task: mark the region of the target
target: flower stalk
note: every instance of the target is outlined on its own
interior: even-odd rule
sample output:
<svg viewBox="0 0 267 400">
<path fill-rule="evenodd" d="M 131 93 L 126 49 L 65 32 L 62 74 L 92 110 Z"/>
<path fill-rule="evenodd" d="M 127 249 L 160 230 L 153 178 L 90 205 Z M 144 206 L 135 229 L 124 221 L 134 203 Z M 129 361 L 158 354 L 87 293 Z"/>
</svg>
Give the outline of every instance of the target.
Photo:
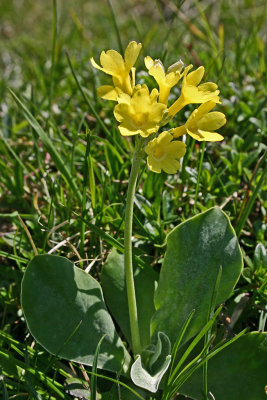
<svg viewBox="0 0 267 400">
<path fill-rule="evenodd" d="M 140 335 L 139 331 L 137 307 L 135 289 L 133 270 L 132 253 L 132 229 L 133 215 L 134 199 L 136 188 L 137 180 L 140 169 L 141 162 L 143 158 L 143 153 L 142 146 L 144 142 L 144 138 L 137 138 L 136 143 L 136 147 L 134 152 L 132 166 L 129 179 L 126 202 L 125 215 L 124 242 L 124 260 L 127 294 L 129 314 L 132 345 L 133 352 L 135 356 L 141 353 Z"/>
</svg>

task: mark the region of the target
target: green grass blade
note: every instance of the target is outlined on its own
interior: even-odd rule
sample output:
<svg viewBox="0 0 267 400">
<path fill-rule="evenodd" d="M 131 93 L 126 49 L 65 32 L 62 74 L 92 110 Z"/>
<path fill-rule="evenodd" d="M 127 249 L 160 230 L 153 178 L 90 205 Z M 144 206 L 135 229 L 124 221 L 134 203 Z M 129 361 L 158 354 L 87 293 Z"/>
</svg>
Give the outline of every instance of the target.
<svg viewBox="0 0 267 400">
<path fill-rule="evenodd" d="M 26 264 L 30 261 L 29 260 L 18 256 L 13 254 L 8 253 L 4 251 L 0 250 L 0 256 L 3 257 L 16 261 L 21 263 Z"/>
<path fill-rule="evenodd" d="M 71 339 L 78 330 L 79 329 L 82 322 L 82 320 L 79 321 L 79 322 L 71 333 L 62 345 L 58 350 L 56 354 L 51 357 L 50 361 L 46 366 L 44 370 L 44 373 L 47 373 L 50 369 L 54 363 L 57 358 L 59 353 L 61 352 Z"/>
<path fill-rule="evenodd" d="M 112 0 L 107 0 L 109 8 L 110 8 L 112 20 L 114 25 L 116 35 L 120 52 L 122 54 L 124 54 L 124 52 L 121 39 L 120 32 L 119 28 L 118 27 L 116 16 L 114 12 L 113 7 L 111 1 Z"/>
<path fill-rule="evenodd" d="M 88 165 L 88 161 L 90 150 L 91 143 L 90 139 L 90 135 L 88 132 L 86 135 L 86 149 L 84 161 L 83 172 L 83 188 L 82 199 L 83 197 L 82 204 L 82 216 L 85 217 L 86 207 L 86 195 L 88 178 L 89 174 L 88 169 L 89 169 Z M 84 256 L 84 246 L 85 236 L 84 238 L 85 232 L 85 222 L 81 220 L 81 245 L 80 247 L 82 256 Z"/>
<path fill-rule="evenodd" d="M 180 333 L 177 338 L 172 350 L 172 361 L 171 363 L 169 375 L 171 375 L 173 371 L 174 364 L 179 346 L 185 333 L 188 326 L 195 312 L 195 310 L 192 310 L 184 324 Z M 170 383 L 170 379 L 168 379 L 168 383 Z"/>
<path fill-rule="evenodd" d="M 57 32 L 57 0 L 53 0 L 53 22 L 52 41 L 51 62 L 50 80 L 49 97 L 49 111 L 51 112 L 54 90 L 54 80 L 55 64 L 56 52 Z"/>
<path fill-rule="evenodd" d="M 182 386 L 198 368 L 199 368 L 204 365 L 203 364 L 209 360 L 225 348 L 237 340 L 244 334 L 248 331 L 246 329 L 242 331 L 237 335 L 236 336 L 225 343 L 221 345 L 220 344 L 215 347 L 214 348 L 207 356 L 203 357 L 203 359 L 199 360 L 185 375 L 182 380 L 181 379 L 177 386 L 175 386 L 174 393 L 178 391 Z"/>
<path fill-rule="evenodd" d="M 212 351 L 210 351 L 206 358 L 206 360 L 202 360 L 202 363 L 209 360 L 210 359 L 221 351 L 240 338 L 243 334 L 247 333 L 248 329 L 249 328 L 246 328 L 243 330 L 234 337 L 231 339 L 222 344 L 220 343 L 213 348 Z"/>
<path fill-rule="evenodd" d="M 100 349 L 102 342 L 104 339 L 106 335 L 103 335 L 103 336 L 100 340 L 97 346 L 94 357 L 92 369 L 92 374 L 90 386 L 91 392 L 91 396 L 90 400 L 97 400 L 97 374 L 97 363 Z"/>
<path fill-rule="evenodd" d="M 222 266 L 220 266 L 218 272 L 216 280 L 213 291 L 209 309 L 208 316 L 208 320 L 212 318 L 216 304 L 216 301 L 219 288 L 222 274 Z M 204 397 L 208 398 L 208 385 L 207 381 L 208 377 L 208 362 L 206 361 L 203 365 L 203 389 Z M 208 349 L 207 345 L 210 340 L 211 336 L 211 327 L 205 335 L 204 343 L 206 350 L 206 356 L 208 353 Z"/>
<path fill-rule="evenodd" d="M 206 344 L 198 355 L 184 367 L 181 371 L 176 377 L 172 383 L 169 390 L 170 398 L 172 398 L 177 390 L 176 388 L 182 386 L 182 385 L 187 379 L 186 377 L 191 370 L 196 367 L 201 360 L 202 355 L 207 353 L 208 348 L 210 347 L 212 342 L 214 338 L 210 338 L 210 339 Z"/>
<path fill-rule="evenodd" d="M 43 383 L 46 387 L 52 390 L 58 397 L 59 398 L 66 399 L 70 396 L 66 397 L 66 396 L 63 386 L 49 377 L 39 370 L 36 370 L 36 369 L 29 366 L 25 363 L 16 358 L 13 357 L 8 351 L 0 350 L 0 363 L 3 362 L 8 362 L 13 363 L 16 368 L 18 367 L 26 371 L 36 378 L 38 380 Z"/>
<path fill-rule="evenodd" d="M 93 159 L 89 153 L 88 159 L 89 165 L 89 185 L 91 197 L 92 206 L 93 210 L 95 209 L 96 205 L 96 191 L 95 180 L 93 164 Z"/>
<path fill-rule="evenodd" d="M 76 183 L 71 175 L 69 170 L 58 152 L 48 136 L 38 122 L 31 113 L 25 105 L 16 95 L 10 88 L 9 90 L 13 98 L 23 113 L 25 117 L 29 123 L 36 132 L 43 143 L 46 147 L 54 162 L 56 166 L 77 197 L 80 204 L 82 203 L 82 196 Z"/>
<path fill-rule="evenodd" d="M 33 399 L 40 400 L 44 400 L 44 398 L 34 389 L 33 384 L 31 381 L 31 377 L 26 371 L 25 377 L 25 381 L 27 385 L 29 391 L 32 395 Z"/>
<path fill-rule="evenodd" d="M 200 178 L 202 170 L 202 167 L 204 155 L 205 146 L 205 142 L 204 140 L 201 144 L 201 151 L 198 168 L 197 184 L 196 185 L 195 194 L 194 203 L 193 212 L 195 215 L 196 211 L 197 201 L 199 189 Z"/>
<path fill-rule="evenodd" d="M 209 360 L 221 351 L 230 345 L 237 340 L 244 334 L 247 332 L 247 329 L 245 329 L 242 331 L 233 338 L 221 345 L 217 345 L 206 357 L 201 360 L 199 364 L 194 367 L 193 371 L 190 371 L 190 373 L 186 380 L 191 376 L 193 372 L 194 372 L 203 365 L 203 363 L 207 362 Z M 179 389 L 181 386 L 180 384 Z M 185 382 L 184 380 L 183 384 Z"/>
<path fill-rule="evenodd" d="M 95 376 L 109 381 L 115 383 L 124 387 L 130 391 L 138 398 L 142 400 L 146 400 L 138 393 L 133 389 L 126 384 L 116 379 L 110 378 L 112 377 L 107 377 L 107 376 L 96 373 L 94 373 L 90 371 L 86 371 L 87 373 L 91 375 L 95 375 Z"/>
<path fill-rule="evenodd" d="M 3 400 L 9 400 L 9 397 L 7 389 L 5 385 L 4 378 L 5 377 L 1 377 L 0 379 L 0 383 L 2 380 L 2 390 Z"/>
<path fill-rule="evenodd" d="M 4 143 L 7 148 L 17 162 L 26 173 L 30 173 L 30 172 L 27 167 L 20 159 L 12 148 L 8 142 L 8 141 L 0 132 L 0 136 Z"/>
<path fill-rule="evenodd" d="M 31 127 L 32 138 L 33 138 L 35 152 L 38 164 L 39 169 L 42 171 L 43 171 L 42 160 L 40 151 L 38 143 L 38 136 L 34 129 Z M 31 104 L 30 111 L 34 117 L 35 115 L 36 106 L 35 101 L 35 94 L 33 85 L 31 85 L 31 95 L 30 100 L 31 98 Z"/>
<path fill-rule="evenodd" d="M 180 368 L 197 344 L 208 331 L 215 322 L 216 319 L 222 308 L 222 306 L 220 306 L 217 310 L 212 318 L 202 329 L 199 333 L 190 344 L 185 352 L 179 361 L 172 374 L 169 381 L 173 381 L 176 377 Z"/>
</svg>

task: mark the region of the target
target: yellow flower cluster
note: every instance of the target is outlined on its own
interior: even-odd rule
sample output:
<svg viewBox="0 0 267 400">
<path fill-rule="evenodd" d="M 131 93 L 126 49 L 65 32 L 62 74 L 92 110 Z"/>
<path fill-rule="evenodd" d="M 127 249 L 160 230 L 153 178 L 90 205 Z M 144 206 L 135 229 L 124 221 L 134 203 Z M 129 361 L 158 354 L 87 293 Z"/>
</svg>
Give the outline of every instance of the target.
<svg viewBox="0 0 267 400">
<path fill-rule="evenodd" d="M 91 62 L 94 67 L 112 76 L 113 85 L 106 85 L 98 87 L 98 93 L 102 98 L 118 102 L 114 108 L 114 115 L 119 124 L 119 130 L 122 136 L 140 135 L 145 139 L 146 144 L 147 162 L 149 167 L 153 172 L 160 173 L 163 169 L 166 173 L 175 174 L 180 168 L 179 159 L 185 155 L 186 147 L 184 143 L 176 139 L 184 134 L 188 134 L 198 141 L 219 141 L 224 138 L 215 131 L 226 123 L 225 115 L 220 112 L 210 112 L 220 102 L 219 91 L 216 84 L 212 82 L 200 83 L 204 75 L 204 67 L 202 66 L 191 72 L 192 65 L 185 67 L 181 60 L 170 66 L 166 73 L 161 60 L 153 60 L 150 56 L 145 57 L 145 64 L 149 74 L 154 78 L 157 83 L 158 87 L 149 92 L 147 85 L 135 84 L 135 70 L 134 65 L 140 53 L 142 45 L 133 41 L 128 44 L 123 57 L 115 50 L 103 51 L 100 56 L 100 66 L 91 57 Z M 158 134 L 160 127 L 164 125 L 188 104 L 202 104 L 193 111 L 184 125 Z M 172 105 L 168 106 L 170 90 L 182 79 L 182 83 L 180 96 Z"/>
</svg>

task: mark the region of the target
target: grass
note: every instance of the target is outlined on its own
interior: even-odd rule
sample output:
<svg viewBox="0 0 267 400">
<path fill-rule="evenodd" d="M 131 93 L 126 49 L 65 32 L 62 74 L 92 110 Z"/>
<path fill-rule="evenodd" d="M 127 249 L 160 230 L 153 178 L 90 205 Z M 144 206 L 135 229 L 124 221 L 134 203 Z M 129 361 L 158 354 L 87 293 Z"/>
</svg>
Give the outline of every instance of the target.
<svg viewBox="0 0 267 400">
<path fill-rule="evenodd" d="M 147 54 L 164 60 L 165 65 L 170 65 L 181 57 L 185 63 L 204 64 L 207 78 L 217 81 L 221 89 L 222 103 L 219 107 L 227 116 L 227 125 L 220 131 L 226 138 L 221 144 L 206 143 L 205 152 L 191 138 L 187 138 L 188 149 L 180 176 L 156 175 L 143 166 L 142 185 L 137 193 L 134 221 L 136 235 L 135 254 L 141 264 L 148 263 L 158 270 L 162 260 L 166 235 L 176 224 L 207 208 L 218 205 L 228 214 L 237 231 L 244 256 L 244 271 L 233 296 L 225 305 L 221 322 L 222 328 L 238 332 L 247 327 L 252 330 L 263 329 L 266 319 L 266 174 L 266 61 L 265 29 L 267 10 L 266 2 L 258 0 L 226 1 L 127 1 L 122 4 L 118 1 L 47 2 L 24 0 L 5 2 L 0 7 L 1 25 L 0 38 L 0 118 L 0 318 L 0 368 L 3 399 L 70 399 L 64 388 L 64 380 L 73 376 L 86 381 L 86 372 L 80 366 L 54 358 L 47 353 L 29 336 L 20 306 L 20 283 L 27 263 L 34 256 L 34 245 L 40 255 L 47 252 L 66 256 L 97 277 L 111 246 L 122 248 L 125 197 L 133 147 L 132 142 L 120 136 L 112 112 L 112 105 L 97 98 L 96 89 L 106 78 L 91 68 L 89 60 L 91 55 L 97 59 L 102 49 L 124 47 L 131 39 L 143 42 L 143 51 L 137 67 L 143 69 L 142 59 Z M 228 317 L 234 321 L 229 328 Z M 182 112 L 179 122 L 185 117 Z M 244 296 L 249 300 L 242 303 Z"/>
</svg>

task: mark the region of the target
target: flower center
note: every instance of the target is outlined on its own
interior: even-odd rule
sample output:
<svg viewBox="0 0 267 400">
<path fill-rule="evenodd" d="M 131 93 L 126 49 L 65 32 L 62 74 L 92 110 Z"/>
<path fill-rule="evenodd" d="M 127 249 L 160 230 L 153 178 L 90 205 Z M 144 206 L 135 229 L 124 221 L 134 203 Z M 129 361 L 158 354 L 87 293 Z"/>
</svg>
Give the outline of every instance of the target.
<svg viewBox="0 0 267 400">
<path fill-rule="evenodd" d="M 134 125 L 137 127 L 140 127 L 146 124 L 148 117 L 148 113 L 136 113 L 133 118 Z"/>
<path fill-rule="evenodd" d="M 158 161 L 163 159 L 165 155 L 164 150 L 162 147 L 158 146 L 153 150 L 153 157 L 158 160 Z"/>
</svg>

